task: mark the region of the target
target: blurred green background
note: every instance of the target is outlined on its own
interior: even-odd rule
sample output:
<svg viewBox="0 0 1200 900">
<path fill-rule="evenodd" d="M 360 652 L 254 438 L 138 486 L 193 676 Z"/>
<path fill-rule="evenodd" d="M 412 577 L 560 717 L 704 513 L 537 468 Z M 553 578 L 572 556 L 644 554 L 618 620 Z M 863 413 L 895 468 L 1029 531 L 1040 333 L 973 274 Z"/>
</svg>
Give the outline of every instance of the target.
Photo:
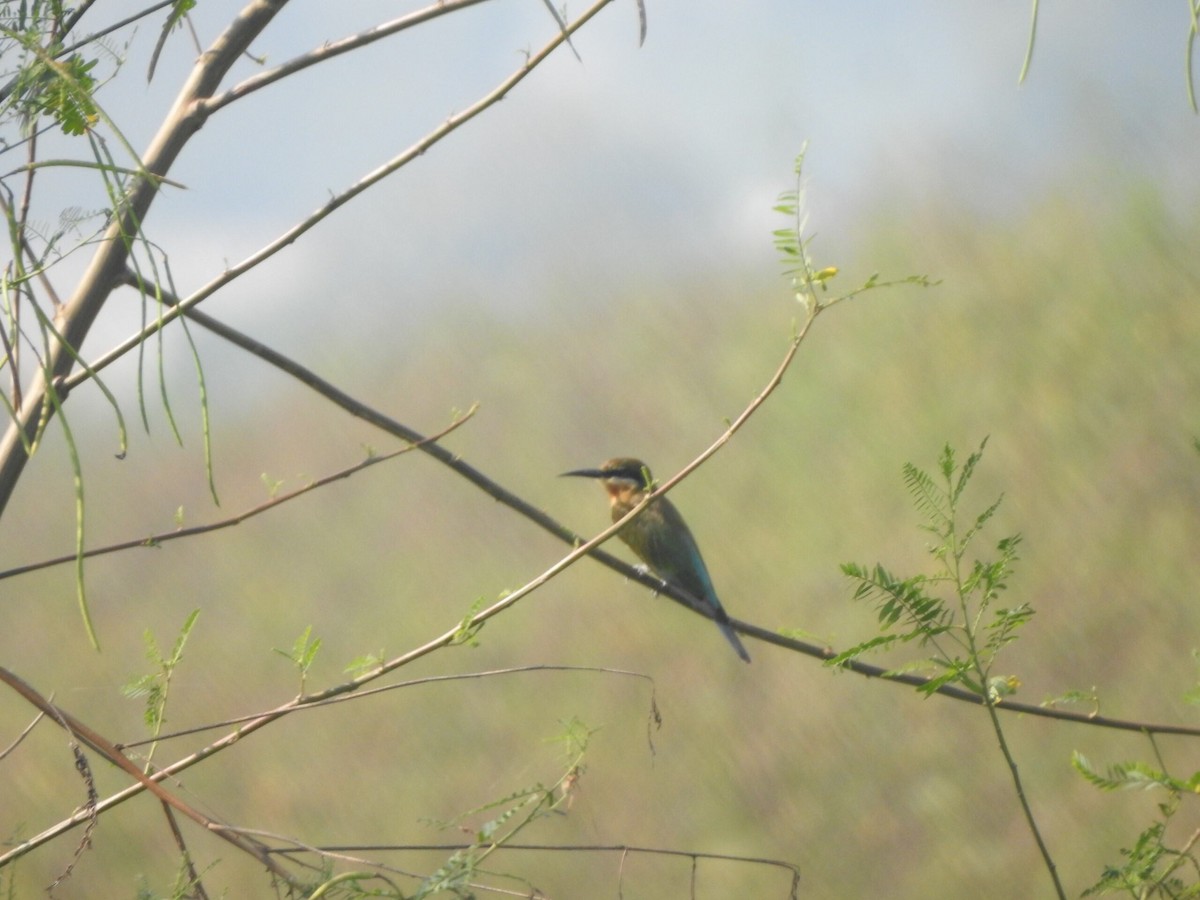
<svg viewBox="0 0 1200 900">
<path fill-rule="evenodd" d="M 833 289 L 922 272 L 942 285 L 872 293 L 823 314 L 778 392 L 725 449 L 675 491 L 731 615 L 842 649 L 876 633 L 871 610 L 852 604 L 841 562 L 882 563 L 900 573 L 926 566 L 925 537 L 900 477 L 905 461 L 931 468 L 946 441 L 965 454 L 991 436 L 967 501 L 977 510 L 1006 495 L 986 542 L 1020 531 L 1026 539 L 1008 599 L 1038 612 L 997 668 L 1021 678 L 1021 701 L 1095 689 L 1106 715 L 1193 724 L 1200 523 L 1200 169 L 1182 72 L 1189 19 L 1185 4 L 1042 4 L 1031 79 L 1015 85 L 1030 26 L 1025 8 L 925 0 L 907 4 L 653 0 L 644 47 L 630 4 L 615 4 L 575 38 L 585 64 L 560 52 L 499 106 L 203 307 L 303 361 L 347 391 L 428 433 L 478 400 L 479 414 L 445 442 L 472 464 L 585 535 L 609 523 L 601 491 L 557 473 L 635 454 L 667 478 L 709 444 L 776 370 L 799 312 L 771 256 L 772 204 L 806 138 L 815 261 L 841 268 Z M 571 805 L 520 838 L 557 844 L 626 844 L 787 859 L 802 869 L 802 897 L 1049 897 L 1050 889 L 982 710 L 824 668 L 811 659 L 749 641 L 753 665 L 740 664 L 711 624 L 586 560 L 487 625 L 477 646 L 440 651 L 388 680 L 543 663 L 613 667 L 647 675 L 545 672 L 419 686 L 292 716 L 186 773 L 172 788 L 216 818 L 321 844 L 447 842 L 466 836 L 430 825 L 562 774 L 564 722 L 596 728 Z M 340 683 L 346 664 L 365 653 L 398 654 L 452 628 L 474 604 L 518 587 L 560 558 L 565 548 L 431 460 L 411 453 L 223 532 L 89 561 L 86 574 L 103 654 L 87 645 L 69 566 L 0 582 L 0 662 L 116 741 L 144 736 L 141 703 L 122 698 L 121 686 L 145 671 L 143 630 L 168 647 L 190 610 L 202 610 L 172 688 L 168 730 L 274 707 L 297 694 L 297 676 L 280 654 L 308 627 L 323 641 L 308 687 Z M 295 78 L 213 117 L 173 173 L 188 190 L 164 192 L 147 224 L 184 292 L 195 288 L 488 90 L 556 29 L 540 3 L 488 3 Z M 194 373 L 180 334 L 165 336 L 165 372 L 185 446 L 173 442 L 147 361 L 148 434 L 137 425 L 134 358 L 106 371 L 132 428 L 125 460 L 100 392 L 81 386 L 68 407 L 85 462 L 88 546 L 144 536 L 235 514 L 267 498 L 265 479 L 290 490 L 394 444 L 274 371 L 196 330 L 209 388 L 219 509 L 207 497 Z M 1153 757 L 1140 737 L 1008 715 L 1002 720 L 1068 893 L 1079 895 L 1155 815 L 1156 793 L 1100 794 L 1069 768 L 1073 749 L 1099 763 Z M 60 899 L 167 894 L 178 859 L 157 803 L 143 796 L 104 816 Z M 559 898 L 693 896 L 687 859 L 511 852 L 488 861 L 507 889 Z M 0 764 L 0 841 L 28 837 L 64 817 L 86 797 L 61 732 L 44 722 Z M 55 427 L 0 522 L 0 569 L 73 549 L 71 468 Z M 146 146 L 194 59 L 181 31 L 143 85 L 157 25 L 128 36 L 132 88 L 102 95 L 134 147 Z M 293 5 L 254 49 L 272 64 L 397 14 L 395 0 Z M 210 895 L 268 896 L 262 868 L 185 825 Z M 785 897 L 788 877 L 764 866 L 705 861 L 696 870 L 696 898 Z M 54 223 L 64 207 L 102 208 L 103 189 L 63 167 L 40 172 L 31 219 Z M 16 897 L 35 896 L 71 862 L 77 831 L 0 872 Z M 83 350 L 92 359 L 138 325 L 137 302 L 118 294 Z M 0 692 L 0 748 L 32 720 L 30 706 Z M 1160 739 L 1164 766 L 1183 776 L 1198 767 L 1194 741 Z M 200 40 L 210 41 L 239 4 L 213 2 L 191 13 Z M 169 741 L 154 758 L 162 764 L 200 747 L 221 731 Z M 442 856 L 370 853 L 403 869 L 430 872 Z M 1185 804 L 1167 840 L 1180 845 L 1200 824 Z M 44 156 L 79 157 L 80 148 L 46 134 Z M 93 761 L 102 797 L 128 781 Z M 75 253 L 53 272 L 61 289 L 85 258 Z"/>
<path fill-rule="evenodd" d="M 816 263 L 841 267 L 834 288 L 851 289 L 870 275 L 931 274 L 941 286 L 871 293 L 823 315 L 777 393 L 730 445 L 675 491 L 731 615 L 770 628 L 800 629 L 837 648 L 873 634 L 871 610 L 853 604 L 839 562 L 881 562 L 901 573 L 926 566 L 925 539 L 899 476 L 906 460 L 930 469 L 947 440 L 965 454 L 991 437 L 968 500 L 975 511 L 1005 493 L 987 543 L 1018 531 L 1026 538 L 1007 602 L 1030 602 L 1038 613 L 997 667 L 1020 677 L 1025 702 L 1094 687 L 1106 715 L 1194 724 L 1182 694 L 1196 683 L 1196 593 L 1200 575 L 1200 218 L 1132 178 L 1111 177 L 1100 191 L 1066 178 L 1025 214 L 986 218 L 941 195 L 881 214 L 855 234 L 817 237 Z M 459 841 L 429 824 L 559 775 L 565 758 L 551 739 L 574 717 L 596 730 L 572 805 L 521 837 L 550 843 L 627 844 L 782 858 L 801 867 L 803 897 L 1049 896 L 1049 887 L 982 710 L 822 668 L 816 661 L 750 641 L 753 665 L 741 665 L 711 624 L 586 560 L 484 627 L 478 648 L 450 648 L 397 673 L 398 679 L 539 663 L 605 666 L 648 674 L 664 722 L 647 737 L 652 695 L 645 681 L 606 674 L 544 672 L 417 687 L 293 716 L 183 775 L 179 791 L 222 820 L 325 844 Z M 89 561 L 86 576 L 104 653 L 90 651 L 78 618 L 70 566 L 2 582 L 4 664 L 117 741 L 142 736 L 141 705 L 121 697 L 120 686 L 143 670 L 143 629 L 168 646 L 189 610 L 202 610 L 172 690 L 169 730 L 271 707 L 295 695 L 298 680 L 280 655 L 309 624 L 323 643 L 309 687 L 328 686 L 361 653 L 397 654 L 454 626 L 475 600 L 516 588 L 560 558 L 565 548 L 422 454 L 407 454 L 225 532 Z M 767 382 L 800 312 L 775 269 L 725 267 L 715 262 L 658 283 L 631 282 L 601 303 L 546 291 L 520 313 L 496 312 L 452 291 L 395 348 L 301 347 L 300 358 L 363 400 L 428 433 L 477 400 L 480 413 L 445 442 L 469 462 L 586 535 L 608 524 L 601 492 L 556 474 L 616 455 L 639 455 L 664 478 L 695 457 Z M 81 397 L 90 546 L 172 529 L 179 505 L 186 525 L 216 520 L 266 499 L 263 473 L 290 489 L 394 444 L 254 360 L 231 354 L 200 332 L 211 397 L 220 510 L 207 501 L 194 387 L 177 334 L 167 341 L 172 398 L 187 435 L 182 450 L 173 444 L 151 391 L 152 434 L 135 429 L 124 461 L 101 403 Z M 1086 888 L 1153 817 L 1155 793 L 1102 795 L 1069 769 L 1072 749 L 1100 763 L 1152 756 L 1140 737 L 1008 715 L 1003 720 L 1033 804 L 1070 894 Z M 177 862 L 158 804 L 143 796 L 102 819 L 90 849 L 56 897 L 131 897 L 140 883 L 167 891 Z M 686 859 L 510 852 L 488 862 L 554 897 L 627 898 L 689 897 Z M 65 816 L 85 797 L 60 731 L 43 723 L 4 763 L 0 837 L 27 837 Z M 55 435 L 0 523 L 0 567 L 70 551 L 73 530 L 69 467 Z M 219 841 L 187 829 L 208 887 L 234 897 L 266 895 L 263 872 Z M 787 877 L 753 864 L 700 862 L 695 897 L 785 897 Z M 16 896 L 37 894 L 69 861 L 77 832 L 20 861 Z M 1197 768 L 1196 742 L 1160 739 L 1165 764 L 1178 775 Z M 6 742 L 32 717 L 26 704 L 0 694 L 0 731 Z M 436 866 L 435 856 L 367 854 L 419 872 Z M 197 735 L 161 747 L 160 764 L 205 743 Z M 126 780 L 96 763 L 102 797 Z M 1177 819 L 1179 841 L 1200 823 L 1189 807 Z"/>
</svg>

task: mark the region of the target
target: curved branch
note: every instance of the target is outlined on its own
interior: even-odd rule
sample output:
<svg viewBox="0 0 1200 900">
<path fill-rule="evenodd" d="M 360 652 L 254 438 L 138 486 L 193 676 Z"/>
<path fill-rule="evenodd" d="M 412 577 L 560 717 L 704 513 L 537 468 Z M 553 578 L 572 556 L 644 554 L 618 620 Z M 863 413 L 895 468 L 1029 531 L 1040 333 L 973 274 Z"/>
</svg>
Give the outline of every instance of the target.
<svg viewBox="0 0 1200 900">
<path fill-rule="evenodd" d="M 655 499 L 669 490 L 723 446 L 778 386 L 817 316 L 825 307 L 814 300 L 807 304 L 808 315 L 769 382 L 729 427 L 694 461 L 665 482 L 623 518 L 586 542 L 539 510 L 491 480 L 446 449 L 359 402 L 290 359 L 222 324 L 215 330 L 251 352 L 296 377 L 352 414 L 411 442 L 501 502 L 575 547 L 571 552 L 521 588 L 467 619 L 443 634 L 351 680 L 311 695 L 304 695 L 258 716 L 199 750 L 155 772 L 148 780 L 155 782 L 170 778 L 294 711 L 352 693 L 384 675 L 457 641 L 465 631 L 476 628 L 530 594 L 587 554 L 620 573 L 711 618 L 711 611 L 698 605 L 689 595 L 598 549 Z M 1200 728 L 1143 723 L 1073 713 L 1005 701 L 997 709 L 1111 728 L 1152 733 L 1200 736 Z M 741 634 L 827 661 L 837 655 L 831 649 L 801 642 L 731 618 L 730 624 Z M 853 660 L 842 666 L 858 674 L 917 687 L 927 683 L 925 677 L 894 672 Z M 138 782 L 96 804 L 95 816 L 142 792 L 148 785 Z M 42 844 L 86 820 L 86 815 L 77 813 L 33 839 Z M 935 692 L 957 700 L 981 704 L 982 698 L 961 688 L 943 684 Z M 207 327 L 219 323 L 188 310 L 186 314 Z M 28 841 L 19 849 L 25 853 L 34 846 Z M 0 865 L 13 856 L 11 852 L 0 857 Z"/>
<path fill-rule="evenodd" d="M 439 444 L 351 397 L 301 364 L 198 310 L 190 310 L 187 317 L 295 378 L 347 412 L 413 444 L 498 501 L 566 543 L 577 546 L 584 539 Z M 1151 723 L 1068 711 L 1005 699 L 997 708 L 1009 712 L 1128 731 L 1200 737 L 1200 727 Z M 624 577 L 669 598 L 708 618 L 714 618 L 711 610 L 677 588 L 597 547 L 588 555 Z M 815 308 L 792 340 L 783 359 L 771 379 L 733 424 L 697 460 L 702 461 L 715 453 L 778 386 L 818 313 L 841 298 Z M 832 648 L 801 641 L 732 617 L 729 624 L 742 635 L 827 662 L 838 655 Z M 913 673 L 900 673 L 854 659 L 841 667 L 864 676 L 920 688 L 931 680 Z M 977 705 L 985 705 L 982 696 L 954 685 L 942 685 L 935 692 L 948 698 Z M 668 490 L 700 464 L 696 461 L 662 484 L 659 491 Z M 169 306 L 177 300 L 164 290 L 163 299 Z"/>
</svg>

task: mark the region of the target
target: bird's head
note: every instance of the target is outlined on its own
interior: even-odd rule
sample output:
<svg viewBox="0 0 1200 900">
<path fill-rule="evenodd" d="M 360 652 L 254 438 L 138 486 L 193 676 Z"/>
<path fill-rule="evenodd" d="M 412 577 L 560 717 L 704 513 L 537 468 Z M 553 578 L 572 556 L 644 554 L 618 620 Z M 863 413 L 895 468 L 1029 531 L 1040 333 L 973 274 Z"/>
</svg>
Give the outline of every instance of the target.
<svg viewBox="0 0 1200 900">
<path fill-rule="evenodd" d="M 612 498 L 629 498 L 650 490 L 653 484 L 652 476 L 647 466 L 639 460 L 632 458 L 615 458 L 602 463 L 598 468 L 574 470 L 562 474 L 566 476 L 586 477 L 599 480 Z"/>
</svg>

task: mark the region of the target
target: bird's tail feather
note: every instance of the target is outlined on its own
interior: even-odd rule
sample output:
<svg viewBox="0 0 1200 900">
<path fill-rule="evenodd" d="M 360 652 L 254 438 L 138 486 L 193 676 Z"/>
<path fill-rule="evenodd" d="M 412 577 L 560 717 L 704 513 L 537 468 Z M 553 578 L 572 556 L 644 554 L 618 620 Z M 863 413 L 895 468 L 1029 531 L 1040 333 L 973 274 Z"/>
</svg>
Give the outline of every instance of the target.
<svg viewBox="0 0 1200 900">
<path fill-rule="evenodd" d="M 716 619 L 717 626 L 721 629 L 722 633 L 741 659 L 747 663 L 751 662 L 750 656 L 736 633 L 725 616 L 721 616 Z"/>
</svg>

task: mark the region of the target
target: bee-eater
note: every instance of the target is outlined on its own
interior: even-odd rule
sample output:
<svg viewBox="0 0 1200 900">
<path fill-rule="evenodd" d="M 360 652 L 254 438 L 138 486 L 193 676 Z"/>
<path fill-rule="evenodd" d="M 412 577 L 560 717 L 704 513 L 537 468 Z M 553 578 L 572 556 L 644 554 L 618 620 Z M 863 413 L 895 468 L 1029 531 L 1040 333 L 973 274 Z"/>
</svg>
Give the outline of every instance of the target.
<svg viewBox="0 0 1200 900">
<path fill-rule="evenodd" d="M 662 580 L 686 592 L 712 612 L 717 625 L 743 661 L 750 662 L 749 654 L 732 628 L 716 593 L 695 539 L 675 506 L 665 497 L 659 497 L 618 533 L 622 541 Z M 569 471 L 563 475 L 594 478 L 601 481 L 610 498 L 612 520 L 617 522 L 642 501 L 651 489 L 652 481 L 650 471 L 641 461 L 630 458 L 615 458 L 605 462 L 598 468 Z"/>
</svg>

